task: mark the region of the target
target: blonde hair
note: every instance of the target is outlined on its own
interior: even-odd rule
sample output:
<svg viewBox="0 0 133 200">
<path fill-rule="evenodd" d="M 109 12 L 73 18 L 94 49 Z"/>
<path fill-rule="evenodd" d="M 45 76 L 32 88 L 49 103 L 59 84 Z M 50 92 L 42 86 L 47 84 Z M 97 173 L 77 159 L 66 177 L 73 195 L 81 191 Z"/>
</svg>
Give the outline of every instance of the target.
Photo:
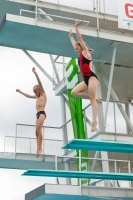
<svg viewBox="0 0 133 200">
<path fill-rule="evenodd" d="M 84 43 L 88 49 L 91 53 L 95 51 L 94 50 L 89 48 L 89 47 L 84 41 Z M 81 49 L 82 47 L 79 41 L 78 41 L 74 44 L 77 44 L 81 46 Z"/>
<path fill-rule="evenodd" d="M 36 86 L 37 87 L 41 90 L 41 89 L 39 85 L 35 85 L 33 88 L 33 90 Z"/>
</svg>

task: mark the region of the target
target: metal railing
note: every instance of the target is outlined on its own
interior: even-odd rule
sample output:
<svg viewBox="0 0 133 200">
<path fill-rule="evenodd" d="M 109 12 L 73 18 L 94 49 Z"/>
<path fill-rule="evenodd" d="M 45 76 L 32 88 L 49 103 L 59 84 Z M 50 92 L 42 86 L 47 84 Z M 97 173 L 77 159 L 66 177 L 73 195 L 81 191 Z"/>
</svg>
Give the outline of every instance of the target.
<svg viewBox="0 0 133 200">
<path fill-rule="evenodd" d="M 36 138 L 35 133 L 35 125 L 20 124 L 16 124 L 16 133 L 14 137 L 10 136 L 5 136 L 4 145 L 4 152 L 8 150 L 16 153 L 17 151 L 21 149 L 21 153 L 25 148 L 25 153 L 33 153 L 36 145 L 35 138 Z M 109 103 L 108 115 L 107 120 L 106 129 L 106 133 L 115 133 L 117 137 L 118 133 L 122 134 L 129 134 L 127 131 L 127 126 L 125 120 L 117 107 L 115 102 L 111 102 L 113 103 Z M 47 146 L 47 149 L 44 149 L 44 153 L 48 151 L 48 141 L 52 143 L 60 142 L 60 149 L 63 144 L 62 129 L 62 128 L 67 127 L 68 133 L 67 131 L 69 141 L 73 139 L 73 130 L 71 122 L 73 120 L 71 119 L 66 122 L 66 123 L 59 127 L 57 127 L 43 126 L 43 142 L 46 144 L 43 146 Z M 99 133 L 98 128 L 96 132 L 90 132 L 91 119 L 90 121 L 91 115 L 91 103 L 84 108 L 82 110 L 83 113 L 86 136 L 88 138 L 95 137 L 93 136 L 97 133 Z M 103 102 L 103 111 L 105 110 L 105 106 L 106 102 Z M 131 113 L 133 112 L 133 108 L 131 105 L 130 107 Z M 100 123 L 104 124 L 104 122 L 99 122 L 99 126 L 101 124 Z M 60 150 L 57 150 L 57 153 L 60 154 Z M 131 114 L 131 116 L 131 122 L 133 119 Z"/>
<path fill-rule="evenodd" d="M 73 18 L 60 16 L 49 14 L 42 13 L 38 12 L 32 11 L 21 9 L 20 12 L 20 16 L 26 16 L 27 13 L 29 18 L 30 17 L 35 18 L 36 14 L 37 15 L 37 19 L 43 21 L 43 20 L 47 21 L 60 22 L 64 22 L 69 24 L 74 23 L 76 23 L 74 22 L 78 19 Z M 87 21 L 83 20 L 82 23 L 81 27 L 82 26 L 88 26 L 89 22 L 90 21 Z M 49 19 L 50 17 L 51 19 L 51 20 Z"/>
<path fill-rule="evenodd" d="M 23 137 L 5 136 L 4 145 L 4 152 L 21 153 L 32 154 L 36 154 L 36 139 L 34 138 Z M 62 144 L 62 140 L 48 139 L 43 139 L 42 148 L 43 149 L 42 154 L 51 155 L 58 154 L 56 155 L 61 155 L 63 154 L 63 150 L 61 150 Z"/>
<path fill-rule="evenodd" d="M 5 136 L 4 141 L 4 152 L 11 152 L 18 153 L 16 152 L 29 153 L 35 153 L 36 145 L 35 126 L 35 125 L 20 124 L 16 124 L 16 132 L 15 136 Z M 42 128 L 44 149 L 43 147 L 43 153 L 46 153 L 52 155 L 54 154 L 61 155 L 63 154 L 63 150 L 61 150 L 61 146 L 63 145 L 62 129 L 66 126 L 67 126 L 68 134 L 68 139 L 69 141 L 73 139 L 73 132 L 72 125 L 70 122 L 73 120 L 71 119 L 66 122 L 66 123 L 59 127 L 43 126 Z M 51 152 L 49 146 L 51 147 L 50 142 L 54 148 L 55 145 L 55 149 Z M 83 107 L 83 111 L 91 106 L 91 103 L 84 108 Z"/>
<path fill-rule="evenodd" d="M 63 163 L 68 162 L 69 162 L 70 166 L 70 171 L 82 171 L 82 160 L 89 160 L 88 169 L 92 163 L 93 160 L 97 160 L 97 166 L 99 167 L 95 167 L 93 171 L 96 172 L 102 172 L 102 162 L 109 162 L 110 164 L 110 169 L 109 173 L 113 172 L 116 173 L 131 173 L 131 165 L 129 160 L 123 160 L 109 159 L 91 158 L 87 158 L 79 156 L 80 157 L 63 156 L 59 156 L 55 155 L 55 170 L 58 170 L 58 161 L 57 163 L 58 158 L 63 158 Z M 113 181 L 111 179 L 111 183 L 113 187 L 118 187 L 117 184 L 117 180 Z M 131 181 L 126 181 L 128 187 L 131 188 Z M 83 187 L 82 180 L 82 179 L 80 179 L 80 190 L 82 190 L 82 185 Z M 79 164 L 79 169 L 77 169 L 77 161 Z M 104 180 L 100 180 L 100 182 L 102 181 Z M 75 180 L 77 181 L 78 179 Z M 75 183 L 76 186 L 76 181 Z M 78 181 L 77 184 L 78 186 Z M 81 156 L 81 153 L 80 154 Z M 112 163 L 114 164 L 111 164 Z M 119 167 L 120 166 L 122 167 Z M 89 184 L 88 185 L 89 187 Z"/>
</svg>

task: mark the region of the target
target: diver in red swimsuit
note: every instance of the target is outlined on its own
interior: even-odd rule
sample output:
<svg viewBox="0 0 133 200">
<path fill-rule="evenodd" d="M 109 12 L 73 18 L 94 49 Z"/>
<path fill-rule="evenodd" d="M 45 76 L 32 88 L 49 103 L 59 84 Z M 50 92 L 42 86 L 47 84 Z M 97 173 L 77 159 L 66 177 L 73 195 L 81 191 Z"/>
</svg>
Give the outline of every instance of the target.
<svg viewBox="0 0 133 200">
<path fill-rule="evenodd" d="M 75 40 L 72 34 L 72 29 L 70 29 L 69 37 L 74 48 L 76 53 L 79 55 L 78 63 L 79 63 L 81 73 L 84 81 L 75 86 L 72 91 L 72 95 L 76 97 L 88 99 L 90 99 L 92 107 L 92 121 L 91 132 L 95 131 L 96 129 L 97 124 L 97 120 L 98 108 L 96 100 L 96 93 L 99 82 L 97 77 L 92 70 L 92 61 L 91 52 L 94 50 L 89 49 L 89 48 L 84 41 L 83 42 L 82 36 L 79 31 L 78 26 L 83 22 L 81 21 L 76 21 L 75 24 L 75 28 L 78 41 L 77 43 Z M 86 90 L 88 89 L 89 94 L 84 93 L 85 89 Z"/>
</svg>

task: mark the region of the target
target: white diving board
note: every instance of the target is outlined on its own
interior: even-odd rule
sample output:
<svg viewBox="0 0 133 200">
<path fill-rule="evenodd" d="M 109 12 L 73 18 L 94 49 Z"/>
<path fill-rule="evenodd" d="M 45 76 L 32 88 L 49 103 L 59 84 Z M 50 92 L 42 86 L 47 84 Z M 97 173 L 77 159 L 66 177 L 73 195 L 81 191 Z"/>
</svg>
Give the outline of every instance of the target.
<svg viewBox="0 0 133 200">
<path fill-rule="evenodd" d="M 84 150 L 101 151 L 114 152 L 129 153 L 133 153 L 133 143 L 124 142 L 108 141 L 91 140 L 83 139 L 76 139 L 72 140 L 67 144 L 62 147 L 62 149 L 75 149 Z"/>
<path fill-rule="evenodd" d="M 21 175 L 24 176 L 38 176 L 51 177 L 55 177 L 72 178 L 79 178 L 94 179 L 98 179 L 115 180 L 120 180 L 129 181 L 133 181 L 133 174 L 123 173 L 112 173 L 100 172 L 96 172 L 74 171 L 70 171 L 54 170 L 43 170 L 39 169 L 41 170 L 28 170 Z"/>
</svg>

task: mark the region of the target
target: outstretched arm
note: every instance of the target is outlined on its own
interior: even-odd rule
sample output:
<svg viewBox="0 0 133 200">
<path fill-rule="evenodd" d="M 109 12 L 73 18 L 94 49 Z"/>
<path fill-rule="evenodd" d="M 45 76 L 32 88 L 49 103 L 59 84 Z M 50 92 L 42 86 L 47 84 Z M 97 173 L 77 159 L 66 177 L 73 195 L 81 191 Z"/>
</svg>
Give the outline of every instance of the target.
<svg viewBox="0 0 133 200">
<path fill-rule="evenodd" d="M 18 92 L 25 96 L 25 97 L 30 98 L 36 98 L 35 95 L 30 95 L 22 92 L 21 90 L 17 89 L 16 88 L 16 92 Z"/>
<path fill-rule="evenodd" d="M 82 49 L 86 51 L 87 50 L 88 52 L 88 48 L 83 40 L 83 39 L 78 27 L 82 22 L 83 21 L 76 21 L 75 23 L 75 27 L 77 38 L 82 48 Z"/>
<path fill-rule="evenodd" d="M 39 77 L 35 69 L 36 68 L 32 68 L 32 70 L 36 77 L 39 85 L 42 92 L 45 93 L 43 86 Z"/>
<path fill-rule="evenodd" d="M 72 44 L 74 48 L 75 47 L 75 43 L 76 43 L 75 39 L 73 38 L 72 29 L 70 29 L 69 36 Z"/>
</svg>

